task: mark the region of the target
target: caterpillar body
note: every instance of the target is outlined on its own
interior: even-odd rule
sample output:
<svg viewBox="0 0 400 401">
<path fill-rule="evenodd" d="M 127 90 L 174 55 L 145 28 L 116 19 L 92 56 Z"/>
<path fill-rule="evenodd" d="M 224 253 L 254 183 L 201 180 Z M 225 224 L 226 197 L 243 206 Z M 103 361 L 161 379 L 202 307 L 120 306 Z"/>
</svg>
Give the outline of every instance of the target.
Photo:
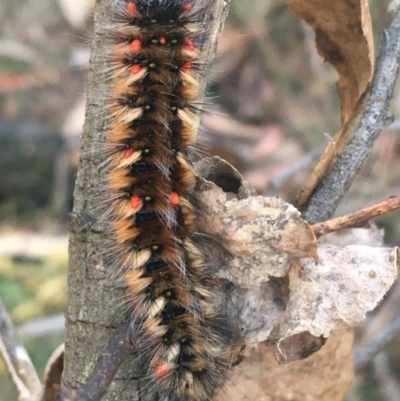
<svg viewBox="0 0 400 401">
<path fill-rule="evenodd" d="M 197 240 L 193 189 L 195 184 L 195 177 L 191 162 L 191 148 L 194 143 L 199 123 L 199 109 L 194 105 L 201 100 L 204 90 L 202 71 L 204 67 L 203 53 L 198 37 L 206 28 L 200 26 L 200 16 L 204 8 L 199 0 L 118 0 L 111 55 L 111 98 L 109 107 L 110 121 L 107 131 L 106 190 L 104 196 L 108 211 L 106 215 L 110 226 L 113 263 L 123 280 L 130 312 L 130 331 L 133 341 L 139 343 L 138 364 L 146 376 L 151 401 L 208 401 L 223 384 L 229 365 L 228 348 L 226 338 L 222 331 L 223 324 L 213 307 L 206 281 L 209 270 Z"/>
</svg>

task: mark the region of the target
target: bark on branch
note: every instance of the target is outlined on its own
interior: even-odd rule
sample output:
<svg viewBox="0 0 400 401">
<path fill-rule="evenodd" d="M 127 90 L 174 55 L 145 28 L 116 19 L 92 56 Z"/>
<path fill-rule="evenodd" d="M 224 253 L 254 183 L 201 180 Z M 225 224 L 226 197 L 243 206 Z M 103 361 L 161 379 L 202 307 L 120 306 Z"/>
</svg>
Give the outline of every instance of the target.
<svg viewBox="0 0 400 401">
<path fill-rule="evenodd" d="M 338 157 L 330 172 L 324 178 L 309 200 L 304 211 L 304 217 L 311 224 L 328 220 L 334 213 L 339 203 L 354 181 L 368 157 L 375 142 L 380 132 L 392 122 L 393 118 L 389 112 L 389 108 L 399 70 L 400 50 L 400 12 L 398 12 L 389 29 L 385 30 L 382 35 L 380 53 L 377 60 L 373 80 L 371 84 L 364 109 L 349 141 L 345 149 Z"/>
</svg>

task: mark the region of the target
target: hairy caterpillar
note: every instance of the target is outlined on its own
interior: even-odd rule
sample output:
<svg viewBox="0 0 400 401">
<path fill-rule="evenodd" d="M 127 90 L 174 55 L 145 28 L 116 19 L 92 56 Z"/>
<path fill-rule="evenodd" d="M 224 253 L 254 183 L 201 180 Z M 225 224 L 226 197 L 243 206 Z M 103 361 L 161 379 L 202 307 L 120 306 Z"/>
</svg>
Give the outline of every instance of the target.
<svg viewBox="0 0 400 401">
<path fill-rule="evenodd" d="M 130 328 L 133 340 L 139 343 L 138 363 L 146 377 L 152 400 L 169 401 L 208 401 L 223 383 L 230 363 L 226 338 L 222 331 L 223 323 L 213 307 L 210 293 L 205 283 L 209 272 L 197 239 L 193 189 L 196 180 L 191 165 L 190 147 L 194 144 L 199 121 L 199 109 L 194 105 L 203 97 L 204 87 L 202 74 L 204 58 L 199 37 L 207 29 L 200 26 L 201 16 L 205 9 L 199 1 L 185 0 L 118 0 L 116 23 L 112 30 L 110 119 L 106 143 L 106 188 L 102 201 L 107 207 L 106 217 L 111 229 L 111 267 L 118 271 L 126 288 L 126 297 L 130 312 Z"/>
</svg>

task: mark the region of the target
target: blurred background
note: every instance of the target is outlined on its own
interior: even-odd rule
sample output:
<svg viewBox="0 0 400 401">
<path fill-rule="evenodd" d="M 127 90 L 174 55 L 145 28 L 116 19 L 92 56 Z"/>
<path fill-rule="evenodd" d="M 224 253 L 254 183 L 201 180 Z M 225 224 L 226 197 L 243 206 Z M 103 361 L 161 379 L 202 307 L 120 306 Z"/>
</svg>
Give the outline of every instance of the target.
<svg viewBox="0 0 400 401">
<path fill-rule="evenodd" d="M 39 372 L 52 352 L 63 340 L 63 312 L 66 302 L 66 283 L 68 214 L 72 207 L 72 194 L 79 156 L 79 142 L 84 115 L 85 99 L 84 93 L 90 49 L 93 0 L 0 0 L 0 293 Z M 336 73 L 330 65 L 324 64 L 315 51 L 313 31 L 291 14 L 283 0 L 233 0 L 229 17 L 220 42 L 209 89 L 210 102 L 214 104 L 203 124 L 205 135 L 201 145 L 204 153 L 219 155 L 232 163 L 262 195 L 277 195 L 292 203 L 305 182 L 323 149 L 340 126 L 339 101 L 335 87 Z M 400 192 L 400 91 L 398 87 L 392 105 L 395 122 L 380 137 L 367 164 L 336 213 L 344 214 L 372 204 Z M 372 365 L 358 375 L 356 384 L 348 396 L 348 401 L 389 401 L 400 399 L 400 338 L 392 341 L 385 353 L 383 374 Z M 376 43 L 379 44 L 379 32 L 391 22 L 390 0 L 370 0 Z M 394 213 L 377 221 L 377 226 L 384 229 L 384 241 L 387 246 L 400 244 L 400 213 Z M 16 401 L 16 392 L 0 355 L 0 401 Z M 390 297 L 393 311 L 400 306 L 400 295 Z M 396 398 L 388 398 L 387 379 L 392 387 Z M 359 331 L 359 337 L 368 327 L 370 318 Z"/>
</svg>

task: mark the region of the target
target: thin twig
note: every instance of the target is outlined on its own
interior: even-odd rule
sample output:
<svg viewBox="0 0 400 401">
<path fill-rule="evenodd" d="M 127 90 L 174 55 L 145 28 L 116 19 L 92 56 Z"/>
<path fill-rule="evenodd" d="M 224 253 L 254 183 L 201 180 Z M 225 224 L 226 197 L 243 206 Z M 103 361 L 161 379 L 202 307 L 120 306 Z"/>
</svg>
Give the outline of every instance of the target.
<svg viewBox="0 0 400 401">
<path fill-rule="evenodd" d="M 400 208 L 400 196 L 396 196 L 390 198 L 375 205 L 365 208 L 353 213 L 320 223 L 317 223 L 311 226 L 314 233 L 317 237 L 333 232 L 349 228 L 360 227 L 364 226 L 372 219 L 392 211 L 399 210 Z"/>
<path fill-rule="evenodd" d="M 352 136 L 346 148 L 338 157 L 332 169 L 323 180 L 306 205 L 304 216 L 309 223 L 315 223 L 327 220 L 332 216 L 339 203 L 355 179 L 370 153 L 373 146 L 379 134 L 391 121 L 388 110 L 399 69 L 400 45 L 400 14 L 398 12 L 389 29 L 383 32 L 380 54 L 377 61 L 375 72 L 364 110 Z"/>
<path fill-rule="evenodd" d="M 101 354 L 93 371 L 84 385 L 79 390 L 70 390 L 65 387 L 62 388 L 57 399 L 59 401 L 100 401 L 106 393 L 109 386 L 122 363 L 130 357 L 134 351 L 134 348 L 128 337 L 128 326 L 120 326 L 112 336 L 106 350 Z"/>
<path fill-rule="evenodd" d="M 8 369 L 17 388 L 19 394 L 18 401 L 31 401 L 35 399 L 41 391 L 41 384 L 31 361 L 25 349 L 20 342 L 16 331 L 3 303 L 0 298 L 0 352 L 2 353 Z"/>
<path fill-rule="evenodd" d="M 308 167 L 316 160 L 321 156 L 323 152 L 325 147 L 320 147 L 315 149 L 314 149 L 304 156 L 289 168 L 281 174 L 270 181 L 269 186 L 270 188 L 277 189 L 281 187 L 288 181 L 301 171 Z"/>
<path fill-rule="evenodd" d="M 19 334 L 22 339 L 29 339 L 47 336 L 56 333 L 65 333 L 65 318 L 63 314 L 57 314 L 32 320 L 18 327 L 17 330 Z"/>
<path fill-rule="evenodd" d="M 374 370 L 374 375 L 379 385 L 379 390 L 382 396 L 385 401 L 398 401 L 400 394 L 400 388 L 396 378 L 393 375 L 390 369 L 389 364 L 387 352 L 383 351 L 373 360 Z"/>
<path fill-rule="evenodd" d="M 357 372 L 364 368 L 367 364 L 369 362 L 389 343 L 395 338 L 400 335 L 400 311 L 398 311 L 392 321 L 385 327 L 382 330 L 370 343 L 356 351 L 354 359 L 354 368 L 356 372 Z"/>
</svg>

